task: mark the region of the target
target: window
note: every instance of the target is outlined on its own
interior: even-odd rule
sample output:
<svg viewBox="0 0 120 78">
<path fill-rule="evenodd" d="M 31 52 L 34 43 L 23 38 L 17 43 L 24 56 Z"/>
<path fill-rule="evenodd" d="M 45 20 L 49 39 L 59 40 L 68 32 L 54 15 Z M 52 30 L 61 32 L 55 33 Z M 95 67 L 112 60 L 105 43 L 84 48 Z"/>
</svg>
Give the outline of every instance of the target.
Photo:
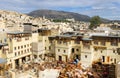
<svg viewBox="0 0 120 78">
<path fill-rule="evenodd" d="M 60 52 L 60 49 L 58 49 L 58 52 Z"/>
<path fill-rule="evenodd" d="M 23 51 L 26 53 L 26 50 Z"/>
<path fill-rule="evenodd" d="M 23 48 L 23 46 L 20 47 Z"/>
<path fill-rule="evenodd" d="M 29 49 L 26 50 L 29 52 Z"/>
<path fill-rule="evenodd" d="M 16 47 L 14 47 L 14 50 L 16 50 Z"/>
<path fill-rule="evenodd" d="M 18 49 L 20 49 L 20 46 L 18 46 Z"/>
<path fill-rule="evenodd" d="M 47 49 L 45 46 L 45 51 Z"/>
<path fill-rule="evenodd" d="M 85 55 L 85 58 L 87 58 L 87 55 Z"/>
<path fill-rule="evenodd" d="M 113 50 L 113 53 L 115 53 L 115 50 Z"/>
<path fill-rule="evenodd" d="M 23 46 L 26 48 L 26 45 Z"/>
<path fill-rule="evenodd" d="M 15 51 L 15 56 L 17 56 L 17 53 Z"/>
<path fill-rule="evenodd" d="M 79 49 L 76 49 L 76 51 L 79 51 Z"/>
<path fill-rule="evenodd" d="M 29 44 L 27 44 L 27 47 L 29 47 Z"/>
<path fill-rule="evenodd" d="M 20 51 L 19 50 L 18 55 L 20 55 Z"/>
<path fill-rule="evenodd" d="M 102 62 L 105 62 L 105 56 L 102 56 Z"/>
<path fill-rule="evenodd" d="M 74 48 L 72 48 L 72 53 L 74 53 Z"/>
<path fill-rule="evenodd" d="M 98 51 L 98 49 L 96 48 L 93 49 L 96 51 Z"/>
<path fill-rule="evenodd" d="M 111 60 L 112 61 L 113 61 L 112 57 Z"/>
<path fill-rule="evenodd" d="M 22 49 L 21 54 L 23 54 L 23 50 Z"/>
<path fill-rule="evenodd" d="M 111 46 L 118 46 L 118 40 L 116 39 L 111 39 Z"/>
<path fill-rule="evenodd" d="M 66 51 L 67 50 L 64 50 L 64 54 Z"/>
<path fill-rule="evenodd" d="M 120 54 L 120 48 L 117 48 L 117 52 L 119 56 Z"/>
<path fill-rule="evenodd" d="M 114 62 L 116 65 L 116 59 L 115 57 Z"/>
</svg>

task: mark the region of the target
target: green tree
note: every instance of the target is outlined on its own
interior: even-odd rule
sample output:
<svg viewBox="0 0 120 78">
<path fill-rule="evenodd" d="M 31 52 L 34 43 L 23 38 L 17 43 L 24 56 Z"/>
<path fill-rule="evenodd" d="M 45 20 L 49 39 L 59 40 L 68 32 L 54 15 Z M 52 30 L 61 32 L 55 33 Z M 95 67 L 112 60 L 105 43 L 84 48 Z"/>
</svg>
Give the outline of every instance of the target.
<svg viewBox="0 0 120 78">
<path fill-rule="evenodd" d="M 95 28 L 101 24 L 101 20 L 99 16 L 95 16 L 91 18 L 90 23 L 89 29 L 90 28 L 91 29 Z"/>
</svg>

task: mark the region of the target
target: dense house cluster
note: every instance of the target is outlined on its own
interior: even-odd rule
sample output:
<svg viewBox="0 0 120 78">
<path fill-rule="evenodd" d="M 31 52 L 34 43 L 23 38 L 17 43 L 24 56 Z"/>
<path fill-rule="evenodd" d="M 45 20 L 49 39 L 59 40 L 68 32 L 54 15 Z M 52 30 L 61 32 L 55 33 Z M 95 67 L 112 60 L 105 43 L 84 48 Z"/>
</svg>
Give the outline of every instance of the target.
<svg viewBox="0 0 120 78">
<path fill-rule="evenodd" d="M 0 46 L 0 58 L 6 59 L 5 67 L 8 69 L 14 69 L 22 65 L 23 63 L 32 61 L 35 59 L 40 59 L 48 61 L 60 61 L 67 62 L 71 60 L 77 60 L 81 62 L 81 64 L 85 66 L 85 67 L 89 67 L 91 66 L 93 62 L 98 61 L 103 63 L 104 64 L 117 64 L 120 60 L 120 37 L 118 31 L 117 32 L 113 31 L 107 31 L 107 34 L 106 31 L 96 32 L 98 31 L 92 32 L 94 31 L 90 32 L 83 33 L 74 31 L 75 32 L 68 32 L 60 34 L 59 31 L 59 29 L 37 29 L 32 31 L 31 26 L 29 26 L 30 28 L 26 28 L 25 26 L 24 31 L 24 32 L 7 32 L 5 36 L 3 41 L 1 41 Z M 25 32 L 26 30 L 28 31 L 26 32 Z M 27 30 L 29 29 L 31 30 Z M 3 34 L 5 34 L 4 32 Z"/>
</svg>

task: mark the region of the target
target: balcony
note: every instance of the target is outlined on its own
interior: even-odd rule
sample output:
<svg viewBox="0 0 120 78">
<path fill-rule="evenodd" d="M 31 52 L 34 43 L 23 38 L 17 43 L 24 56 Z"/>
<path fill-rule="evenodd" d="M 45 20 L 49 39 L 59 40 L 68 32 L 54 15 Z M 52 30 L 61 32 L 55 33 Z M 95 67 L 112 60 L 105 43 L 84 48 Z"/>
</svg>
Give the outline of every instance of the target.
<svg viewBox="0 0 120 78">
<path fill-rule="evenodd" d="M 69 44 L 69 42 L 64 42 L 61 41 L 57 42 L 57 45 L 64 45 L 62 46 L 66 45 L 65 46 Z"/>
<path fill-rule="evenodd" d="M 94 46 L 102 46 L 102 47 L 106 46 L 106 42 L 94 42 Z"/>
</svg>

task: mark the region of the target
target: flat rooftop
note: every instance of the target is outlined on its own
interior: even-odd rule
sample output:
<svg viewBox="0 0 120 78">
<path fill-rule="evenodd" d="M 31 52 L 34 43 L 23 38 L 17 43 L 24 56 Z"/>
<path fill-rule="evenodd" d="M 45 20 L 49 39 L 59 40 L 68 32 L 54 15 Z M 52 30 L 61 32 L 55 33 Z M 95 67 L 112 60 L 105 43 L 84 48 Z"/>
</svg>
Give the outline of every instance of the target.
<svg viewBox="0 0 120 78">
<path fill-rule="evenodd" d="M 92 35 L 92 37 L 103 37 L 114 38 L 120 38 L 120 36 L 112 35 L 105 35 L 107 36 L 103 35 Z"/>
<path fill-rule="evenodd" d="M 32 34 L 27 32 L 22 32 L 16 31 L 18 32 L 8 32 L 7 34 L 15 35 L 20 34 Z"/>
</svg>

